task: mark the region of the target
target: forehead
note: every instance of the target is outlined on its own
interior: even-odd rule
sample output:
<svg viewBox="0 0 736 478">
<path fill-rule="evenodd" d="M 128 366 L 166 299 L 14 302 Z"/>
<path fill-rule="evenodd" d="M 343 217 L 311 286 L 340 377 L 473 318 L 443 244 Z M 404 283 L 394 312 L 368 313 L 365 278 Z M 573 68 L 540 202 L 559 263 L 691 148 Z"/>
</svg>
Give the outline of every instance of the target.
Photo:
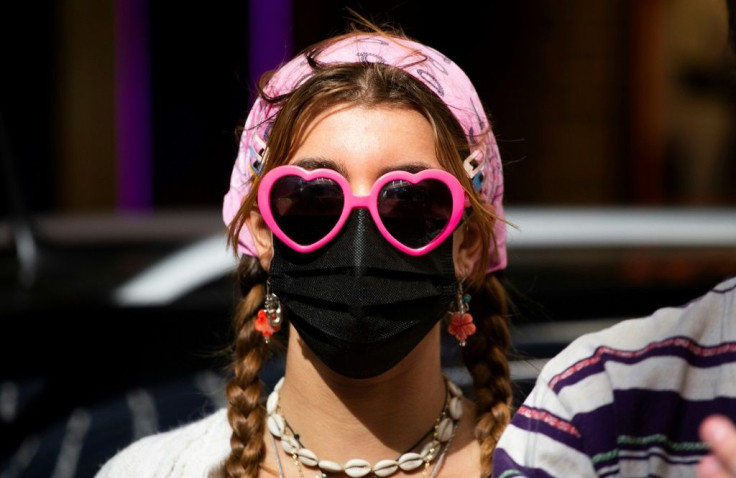
<svg viewBox="0 0 736 478">
<path fill-rule="evenodd" d="M 348 106 L 343 105 L 334 107 L 316 117 L 304 131 L 304 136 L 290 162 L 294 163 L 309 159 L 322 159 L 332 161 L 347 169 L 364 168 L 383 168 L 411 163 L 418 164 L 431 168 L 439 168 L 440 164 L 436 152 L 434 131 L 429 121 L 417 111 L 408 108 Z"/>
</svg>

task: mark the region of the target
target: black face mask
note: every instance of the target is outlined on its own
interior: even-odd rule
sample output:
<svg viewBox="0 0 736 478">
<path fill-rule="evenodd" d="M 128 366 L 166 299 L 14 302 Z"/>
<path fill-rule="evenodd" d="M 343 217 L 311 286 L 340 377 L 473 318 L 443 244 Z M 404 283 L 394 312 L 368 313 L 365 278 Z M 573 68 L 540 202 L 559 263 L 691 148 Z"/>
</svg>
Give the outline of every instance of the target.
<svg viewBox="0 0 736 478">
<path fill-rule="evenodd" d="M 358 209 L 352 213 L 339 235 L 322 249 L 306 254 L 296 252 L 274 237 L 274 256 L 270 265 L 271 288 L 281 301 L 289 320 L 309 347 L 325 365 L 337 373 L 352 378 L 369 378 L 389 370 L 409 354 L 448 310 L 456 292 L 456 283 L 452 253 L 452 240 L 448 239 L 427 254 L 415 257 L 401 252 L 386 241 L 377 229 L 366 209 Z"/>
</svg>

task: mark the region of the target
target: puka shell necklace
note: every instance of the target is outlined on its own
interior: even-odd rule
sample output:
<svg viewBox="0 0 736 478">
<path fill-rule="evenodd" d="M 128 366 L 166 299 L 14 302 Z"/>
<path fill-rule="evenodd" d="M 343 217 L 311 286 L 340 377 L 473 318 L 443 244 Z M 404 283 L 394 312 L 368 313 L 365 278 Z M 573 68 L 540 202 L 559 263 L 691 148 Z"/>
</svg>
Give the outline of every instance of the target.
<svg viewBox="0 0 736 478">
<path fill-rule="evenodd" d="M 462 415 L 463 410 L 462 399 L 463 395 L 461 389 L 445 376 L 448 395 L 443 410 L 435 426 L 431 441 L 425 444 L 420 452 L 407 452 L 395 459 L 382 460 L 374 464 L 362 459 L 352 459 L 343 464 L 327 460 L 320 460 L 315 453 L 301 445 L 295 436 L 288 431 L 288 427 L 279 407 L 279 393 L 284 381 L 283 376 L 277 383 L 267 400 L 267 428 L 273 437 L 279 439 L 283 451 L 288 455 L 294 456 L 301 463 L 309 467 L 317 467 L 323 474 L 343 472 L 352 478 L 360 478 L 372 473 L 381 478 L 385 478 L 400 470 L 407 472 L 415 470 L 422 466 L 427 466 L 436 458 L 441 447 L 447 444 L 454 434 L 458 422 Z"/>
</svg>

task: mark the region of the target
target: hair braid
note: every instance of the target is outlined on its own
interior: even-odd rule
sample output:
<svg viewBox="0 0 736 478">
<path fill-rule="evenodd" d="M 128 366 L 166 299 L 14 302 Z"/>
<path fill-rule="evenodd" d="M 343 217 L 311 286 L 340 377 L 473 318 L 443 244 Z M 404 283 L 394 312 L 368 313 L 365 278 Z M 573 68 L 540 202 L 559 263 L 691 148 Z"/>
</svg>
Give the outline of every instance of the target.
<svg viewBox="0 0 736 478">
<path fill-rule="evenodd" d="M 234 329 L 236 336 L 233 347 L 232 378 L 227 385 L 226 394 L 229 402 L 228 419 L 233 431 L 230 441 L 231 445 L 231 453 L 225 464 L 226 476 L 255 478 L 259 472 L 259 467 L 265 455 L 264 434 L 265 411 L 261 403 L 262 383 L 258 377 L 268 353 L 268 348 L 262 337 L 254 328 L 255 312 L 262 306 L 265 294 L 263 283 L 265 274 L 253 257 L 243 256 L 238 269 L 238 281 L 244 296 L 238 304 L 234 316 Z"/>
<path fill-rule="evenodd" d="M 475 434 L 481 448 L 481 477 L 491 476 L 492 455 L 501 433 L 509 422 L 511 415 L 512 391 L 507 354 L 510 347 L 510 334 L 507 322 L 507 295 L 497 276 L 490 274 L 475 292 L 473 299 L 473 310 L 478 332 L 469 338 L 463 350 L 463 360 L 473 379 L 477 414 Z"/>
</svg>

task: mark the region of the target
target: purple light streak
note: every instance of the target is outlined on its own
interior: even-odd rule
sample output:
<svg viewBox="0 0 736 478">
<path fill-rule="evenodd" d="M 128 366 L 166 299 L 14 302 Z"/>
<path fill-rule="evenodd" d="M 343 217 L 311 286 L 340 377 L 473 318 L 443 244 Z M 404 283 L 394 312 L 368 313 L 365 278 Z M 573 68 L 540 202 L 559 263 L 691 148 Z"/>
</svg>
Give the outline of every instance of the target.
<svg viewBox="0 0 736 478">
<path fill-rule="evenodd" d="M 261 74 L 279 65 L 279 63 L 290 58 L 292 54 L 292 8 L 291 0 L 250 0 L 249 7 L 249 65 L 250 85 L 255 86 Z"/>
<path fill-rule="evenodd" d="M 125 211 L 143 211 L 152 209 L 152 149 L 151 88 L 149 48 L 149 19 L 148 0 L 115 0 L 115 85 L 117 209 Z"/>
<path fill-rule="evenodd" d="M 149 0 L 115 0 L 115 83 L 117 209 L 121 211 L 147 211 L 153 208 L 152 153 L 152 120 L 149 42 Z M 260 75 L 292 55 L 292 19 L 291 0 L 249 0 L 249 72 L 251 85 L 256 85 Z"/>
</svg>

